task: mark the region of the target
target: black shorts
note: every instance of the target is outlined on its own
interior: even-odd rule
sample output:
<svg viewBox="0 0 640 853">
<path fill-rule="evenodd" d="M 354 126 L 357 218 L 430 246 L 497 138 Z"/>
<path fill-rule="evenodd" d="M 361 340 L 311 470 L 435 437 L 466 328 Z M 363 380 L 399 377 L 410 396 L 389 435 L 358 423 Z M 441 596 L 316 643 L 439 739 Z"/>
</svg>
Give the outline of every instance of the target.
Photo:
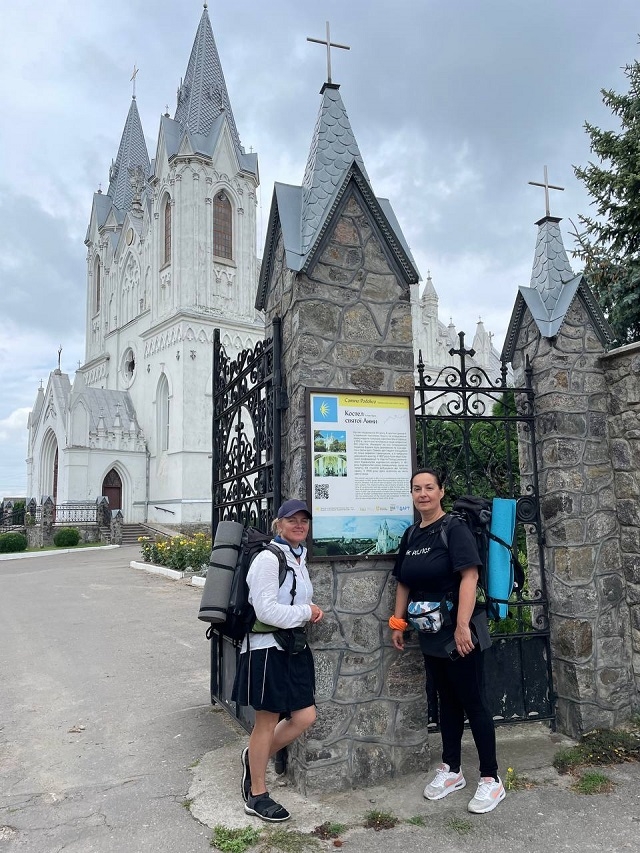
<svg viewBox="0 0 640 853">
<path fill-rule="evenodd" d="M 302 652 L 291 655 L 272 647 L 246 652 L 240 655 L 231 699 L 244 706 L 250 706 L 256 710 L 263 710 L 275 713 L 287 713 L 315 705 L 315 677 L 314 664 L 311 651 L 308 646 Z"/>
</svg>

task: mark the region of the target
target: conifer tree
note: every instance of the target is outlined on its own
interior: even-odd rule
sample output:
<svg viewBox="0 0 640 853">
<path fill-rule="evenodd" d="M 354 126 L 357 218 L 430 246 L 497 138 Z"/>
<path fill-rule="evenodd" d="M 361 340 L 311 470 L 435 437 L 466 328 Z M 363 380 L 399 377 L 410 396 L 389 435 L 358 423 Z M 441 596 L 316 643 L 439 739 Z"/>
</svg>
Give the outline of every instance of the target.
<svg viewBox="0 0 640 853">
<path fill-rule="evenodd" d="M 612 90 L 602 89 L 603 102 L 619 120 L 619 131 L 603 130 L 585 121 L 585 128 L 590 137 L 591 151 L 598 157 L 599 164 L 590 162 L 585 168 L 574 166 L 575 175 L 585 184 L 598 216 L 578 216 L 583 230 L 572 234 L 578 241 L 574 254 L 584 262 L 587 279 L 608 319 L 620 345 L 640 339 L 640 61 L 625 67 L 624 72 L 629 82 L 627 94 L 618 94 Z"/>
</svg>

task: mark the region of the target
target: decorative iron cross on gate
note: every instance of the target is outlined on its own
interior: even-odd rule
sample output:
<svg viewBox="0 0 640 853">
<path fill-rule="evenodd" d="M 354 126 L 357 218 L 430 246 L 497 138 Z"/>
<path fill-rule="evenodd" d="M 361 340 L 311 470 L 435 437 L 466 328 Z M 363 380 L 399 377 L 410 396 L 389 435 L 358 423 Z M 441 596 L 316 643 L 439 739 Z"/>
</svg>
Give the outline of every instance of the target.
<svg viewBox="0 0 640 853">
<path fill-rule="evenodd" d="M 328 20 L 326 23 L 326 39 L 322 40 L 314 38 L 307 37 L 307 41 L 326 45 L 327 53 L 327 83 L 332 84 L 331 75 L 331 57 L 330 50 L 332 46 L 341 49 L 350 50 L 350 46 L 346 46 L 341 44 L 330 42 L 330 26 Z"/>
</svg>

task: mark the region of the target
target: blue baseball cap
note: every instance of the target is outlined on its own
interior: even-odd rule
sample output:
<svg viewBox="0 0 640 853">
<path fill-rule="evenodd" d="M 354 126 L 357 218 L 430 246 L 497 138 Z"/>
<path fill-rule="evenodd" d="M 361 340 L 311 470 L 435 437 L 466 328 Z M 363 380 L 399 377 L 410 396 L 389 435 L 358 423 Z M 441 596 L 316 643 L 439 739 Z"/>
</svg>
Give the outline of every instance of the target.
<svg viewBox="0 0 640 853">
<path fill-rule="evenodd" d="M 289 499 L 282 504 L 278 511 L 277 518 L 279 519 L 291 517 L 298 512 L 305 512 L 309 518 L 311 518 L 311 514 L 305 502 L 297 499 Z"/>
</svg>

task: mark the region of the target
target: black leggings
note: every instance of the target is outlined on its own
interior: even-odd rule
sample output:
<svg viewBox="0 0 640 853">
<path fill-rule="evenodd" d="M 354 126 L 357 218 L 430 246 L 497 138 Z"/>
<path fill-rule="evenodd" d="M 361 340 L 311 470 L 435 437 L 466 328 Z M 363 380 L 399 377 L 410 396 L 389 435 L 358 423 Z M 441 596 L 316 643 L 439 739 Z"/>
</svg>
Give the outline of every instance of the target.
<svg viewBox="0 0 640 853">
<path fill-rule="evenodd" d="M 498 771 L 494 722 L 484 700 L 482 677 L 482 653 L 478 648 L 469 654 L 454 661 L 450 659 L 424 655 L 427 678 L 432 678 L 439 695 L 440 705 L 439 720 L 443 746 L 442 759 L 453 770 L 458 770 L 461 762 L 461 744 L 466 713 L 478 753 L 480 776 L 497 778 Z"/>
</svg>

